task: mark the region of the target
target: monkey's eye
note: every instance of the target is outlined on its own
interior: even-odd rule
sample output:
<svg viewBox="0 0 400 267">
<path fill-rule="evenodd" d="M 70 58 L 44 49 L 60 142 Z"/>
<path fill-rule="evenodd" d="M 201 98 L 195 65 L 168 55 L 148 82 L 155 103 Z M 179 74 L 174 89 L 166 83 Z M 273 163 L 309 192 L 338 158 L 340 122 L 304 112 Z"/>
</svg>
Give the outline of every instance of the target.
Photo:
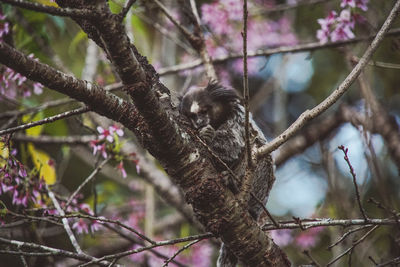
<svg viewBox="0 0 400 267">
<path fill-rule="evenodd" d="M 199 112 L 200 115 L 207 115 L 207 110 L 205 109 L 201 110 Z"/>
</svg>

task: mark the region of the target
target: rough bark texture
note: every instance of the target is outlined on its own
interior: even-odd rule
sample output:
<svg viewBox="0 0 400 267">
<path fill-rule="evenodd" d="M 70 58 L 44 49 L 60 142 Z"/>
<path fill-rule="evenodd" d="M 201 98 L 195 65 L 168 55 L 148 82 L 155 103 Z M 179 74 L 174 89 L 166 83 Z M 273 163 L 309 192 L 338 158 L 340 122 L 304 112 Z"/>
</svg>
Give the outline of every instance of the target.
<svg viewBox="0 0 400 267">
<path fill-rule="evenodd" d="M 196 215 L 203 225 L 216 236 L 220 237 L 235 255 L 244 263 L 249 266 L 291 266 L 287 257 L 260 228 L 247 211 L 224 185 L 223 181 L 215 169 L 211 161 L 207 150 L 181 128 L 178 111 L 172 106 L 168 89 L 161 84 L 155 71 L 130 43 L 129 39 L 125 33 L 120 17 L 110 12 L 104 1 L 60 0 L 56 2 L 62 7 L 100 9 L 99 16 L 90 21 L 81 19 L 75 20 L 92 39 L 106 51 L 107 55 L 117 71 L 126 91 L 132 97 L 133 105 L 114 96 L 97 86 L 61 73 L 45 65 L 28 58 L 4 43 L 0 43 L 0 62 L 12 68 L 31 79 L 80 101 L 86 104 L 94 111 L 121 123 L 135 133 L 141 143 L 152 155 L 158 159 L 168 173 L 183 190 L 188 203 L 192 204 Z"/>
</svg>

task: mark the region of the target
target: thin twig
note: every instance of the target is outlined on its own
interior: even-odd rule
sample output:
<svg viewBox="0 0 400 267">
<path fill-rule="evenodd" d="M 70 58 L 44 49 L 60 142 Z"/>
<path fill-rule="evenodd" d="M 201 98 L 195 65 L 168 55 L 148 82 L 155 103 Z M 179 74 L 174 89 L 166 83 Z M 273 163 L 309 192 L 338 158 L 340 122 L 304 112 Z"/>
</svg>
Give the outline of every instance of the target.
<svg viewBox="0 0 400 267">
<path fill-rule="evenodd" d="M 27 261 L 26 260 L 25 255 L 21 254 L 20 255 L 20 256 L 22 263 L 24 267 L 28 267 Z M 19 248 L 18 251 L 22 252 Z"/>
<path fill-rule="evenodd" d="M 398 258 L 395 258 L 386 262 L 382 263 L 377 265 L 377 267 L 382 267 L 391 265 L 400 263 L 400 257 L 396 257 Z"/>
<path fill-rule="evenodd" d="M 133 228 L 117 220 L 108 219 L 103 217 L 92 216 L 87 214 L 75 213 L 71 214 L 65 214 L 61 216 L 53 215 L 49 215 L 49 216 L 57 218 L 81 218 L 88 219 L 101 222 L 113 223 L 134 233 L 142 239 L 152 244 L 156 244 L 156 241 L 155 241 L 144 235 L 139 232 Z"/>
<path fill-rule="evenodd" d="M 121 22 L 124 19 L 132 6 L 136 1 L 137 0 L 128 0 L 126 4 L 123 8 L 119 14 L 120 18 L 121 16 Z M 130 23 L 129 21 L 128 23 Z"/>
<path fill-rule="evenodd" d="M 89 261 L 98 260 L 98 259 L 89 255 L 85 254 L 74 253 L 72 252 L 43 245 L 33 243 L 7 239 L 2 237 L 0 237 L 0 243 L 7 244 L 15 246 L 19 248 L 23 248 L 38 249 L 46 251 L 50 253 L 55 256 L 59 255 L 62 256 L 76 259 L 82 261 Z M 102 266 L 108 266 L 109 264 L 108 262 L 104 261 L 98 261 L 96 263 Z"/>
<path fill-rule="evenodd" d="M 192 34 L 179 22 L 173 16 L 169 11 L 161 2 L 157 0 L 153 0 L 153 1 L 161 10 L 170 21 L 175 25 L 190 42 L 193 42 L 194 38 Z"/>
<path fill-rule="evenodd" d="M 311 110 L 307 110 L 303 113 L 300 116 L 295 122 L 280 135 L 267 144 L 258 149 L 257 156 L 261 156 L 269 153 L 275 150 L 285 142 L 304 126 L 307 122 L 321 114 L 331 106 L 345 93 L 361 72 L 368 62 L 376 50 L 395 19 L 400 8 L 400 0 L 398 0 L 391 11 L 378 33 L 360 60 L 343 82 L 339 86 L 336 90 L 335 90 L 322 102 Z"/>
<path fill-rule="evenodd" d="M 204 235 L 190 236 L 192 237 L 174 239 L 174 240 L 163 241 L 155 242 L 157 243 L 149 246 L 143 247 L 142 247 L 135 249 L 129 250 L 122 252 L 117 253 L 108 255 L 93 261 L 80 265 L 82 267 L 86 266 L 90 266 L 91 264 L 95 264 L 104 260 L 112 259 L 116 257 L 120 257 L 119 258 L 127 256 L 133 254 L 139 253 L 143 251 L 149 250 L 156 247 L 175 244 L 178 243 L 190 241 L 197 239 L 201 240 L 209 238 L 213 236 L 212 234 L 202 234 Z"/>
<path fill-rule="evenodd" d="M 67 104 L 79 102 L 75 100 L 67 97 L 68 98 L 56 99 L 58 100 L 53 100 L 43 103 L 40 105 L 35 107 L 29 108 L 27 108 L 23 110 L 17 110 L 7 111 L 0 113 L 0 119 L 5 118 L 16 116 L 19 116 L 40 111 L 47 108 L 54 107 Z M 112 92 L 113 91 L 118 90 L 122 88 L 122 84 L 120 83 L 113 83 L 115 84 L 111 84 L 104 87 L 104 90 Z"/>
<path fill-rule="evenodd" d="M 3 130 L 0 131 L 0 135 L 3 135 L 30 128 L 40 125 L 41 125 L 53 122 L 62 119 L 80 114 L 90 111 L 89 107 L 83 107 L 81 108 L 80 108 L 61 113 L 41 120 L 21 125 Z"/>
<path fill-rule="evenodd" d="M 302 252 L 311 260 L 311 264 L 315 265 L 315 266 L 319 267 L 321 266 L 312 256 L 310 252 L 311 251 L 305 250 Z"/>
<path fill-rule="evenodd" d="M 66 210 L 70 204 L 71 202 L 75 197 L 87 183 L 88 183 L 100 172 L 102 168 L 110 159 L 108 156 L 107 158 L 100 163 L 93 171 L 78 187 L 71 195 L 67 201 L 65 205 L 64 210 Z"/>
<path fill-rule="evenodd" d="M 363 241 L 364 241 L 366 237 L 367 237 L 375 230 L 380 226 L 378 225 L 376 225 L 371 229 L 363 236 L 360 239 L 353 243 L 351 247 L 350 247 L 342 253 L 336 257 L 336 258 L 332 260 L 326 265 L 327 267 L 331 265 L 351 251 L 354 250 L 355 247 Z"/>
<path fill-rule="evenodd" d="M 343 151 L 344 155 L 344 158 L 349 167 L 351 175 L 352 175 L 354 187 L 355 187 L 356 197 L 359 208 L 362 215 L 366 221 L 367 223 L 368 219 L 368 218 L 364 209 L 361 202 L 361 199 L 357 183 L 356 179 L 356 175 L 354 171 L 354 169 L 348 157 L 348 148 L 346 148 L 342 145 L 338 147 L 338 148 Z"/>
<path fill-rule="evenodd" d="M 70 240 L 76 252 L 80 254 L 84 254 L 77 241 L 71 229 L 67 218 L 62 218 L 62 222 Z M 61 216 L 65 216 L 64 210 L 61 208 L 59 203 L 56 198 L 54 194 L 46 185 L 48 193 L 49 196 L 53 203 L 53 204 L 58 212 Z"/>
<path fill-rule="evenodd" d="M 247 0 L 243 0 L 243 30 L 242 34 L 243 40 L 243 94 L 244 98 L 245 116 L 245 123 L 244 128 L 245 126 L 246 149 L 248 165 L 252 165 L 252 158 L 250 142 L 249 117 L 249 92 L 248 75 L 247 52 L 247 23 L 248 19 Z"/>
<path fill-rule="evenodd" d="M 333 247 L 337 245 L 345 239 L 350 235 L 353 233 L 357 232 L 364 229 L 369 228 L 372 226 L 370 225 L 364 225 L 350 230 L 345 233 L 334 243 L 329 246 L 328 249 L 332 249 Z"/>
<path fill-rule="evenodd" d="M 248 51 L 248 57 L 263 57 L 270 56 L 275 54 L 290 53 L 309 52 L 321 49 L 331 48 L 336 47 L 340 47 L 345 45 L 349 45 L 357 43 L 374 39 L 376 36 L 376 34 L 372 34 L 370 35 L 342 41 L 334 42 L 330 42 L 323 44 L 319 42 L 314 42 L 308 43 L 289 46 L 282 46 L 275 48 L 253 51 Z M 158 72 L 160 76 L 176 73 L 181 71 L 193 69 L 202 65 L 202 59 L 197 59 L 190 62 L 180 64 L 172 66 L 159 69 Z M 223 63 L 229 60 L 239 59 L 243 57 L 242 53 L 238 53 L 216 58 L 211 61 L 215 64 Z M 386 33 L 384 37 L 395 36 L 400 35 L 400 28 L 396 28 Z"/>
<path fill-rule="evenodd" d="M 6 3 L 11 5 L 20 7 L 26 9 L 58 16 L 63 16 L 75 18 L 83 18 L 87 19 L 97 17 L 100 15 L 94 10 L 85 9 L 65 8 L 59 8 L 38 3 L 34 2 L 30 2 L 22 0 L 0 0 L 0 2 Z"/>
<path fill-rule="evenodd" d="M 177 251 L 175 252 L 173 256 L 166 260 L 162 267 L 164 267 L 168 266 L 169 263 L 179 254 L 193 245 L 201 241 L 200 239 L 196 240 L 195 240 L 184 246 Z"/>
<path fill-rule="evenodd" d="M 89 143 L 90 141 L 94 140 L 98 137 L 94 135 L 86 135 L 78 136 L 80 135 L 62 136 L 52 136 L 44 135 L 36 136 L 32 136 L 20 134 L 15 134 L 12 139 L 16 141 L 25 142 L 29 142 L 41 144 L 53 144 L 60 145 L 62 144 L 72 146 L 81 145 L 85 145 Z"/>
<path fill-rule="evenodd" d="M 301 225 L 305 230 L 316 227 L 327 226 L 339 226 L 346 227 L 358 225 L 367 225 L 371 226 L 376 225 L 396 225 L 398 220 L 390 219 L 369 219 L 367 224 L 364 219 L 333 219 L 327 218 L 319 219 L 302 219 Z M 279 221 L 279 227 L 277 227 L 272 223 L 267 223 L 262 226 L 262 230 L 267 231 L 279 229 L 297 229 L 301 228 L 297 221 Z"/>
</svg>

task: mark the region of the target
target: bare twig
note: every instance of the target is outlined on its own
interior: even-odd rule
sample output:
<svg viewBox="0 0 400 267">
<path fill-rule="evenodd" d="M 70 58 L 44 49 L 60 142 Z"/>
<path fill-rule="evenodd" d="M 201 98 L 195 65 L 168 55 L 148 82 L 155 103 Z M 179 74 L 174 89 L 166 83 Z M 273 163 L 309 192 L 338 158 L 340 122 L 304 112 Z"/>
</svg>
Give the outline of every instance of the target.
<svg viewBox="0 0 400 267">
<path fill-rule="evenodd" d="M 311 251 L 305 250 L 302 252 L 311 260 L 311 264 L 315 265 L 315 266 L 319 267 L 322 266 L 318 263 L 317 262 L 312 256 L 310 252 Z"/>
<path fill-rule="evenodd" d="M 34 2 L 30 2 L 22 0 L 0 0 L 0 2 L 6 3 L 15 6 L 39 12 L 51 14 L 50 15 L 64 16 L 76 18 L 86 18 L 84 19 L 92 18 L 96 17 L 98 15 L 96 11 L 95 10 L 83 9 L 63 8 L 59 8 L 38 3 Z"/>
<path fill-rule="evenodd" d="M 371 34 L 372 35 L 347 40 L 343 41 L 334 42 L 330 42 L 325 44 L 321 44 L 320 42 L 313 42 L 304 44 L 300 44 L 291 46 L 282 46 L 277 48 L 273 48 L 262 50 L 252 51 L 248 51 L 248 57 L 253 57 L 268 56 L 276 54 L 285 53 L 296 53 L 308 51 L 313 51 L 321 49 L 331 48 L 336 47 L 340 47 L 345 45 L 349 45 L 374 39 L 376 36 L 376 34 Z M 184 63 L 178 65 L 162 68 L 158 72 L 161 76 L 164 75 L 176 73 L 185 70 L 193 69 L 202 65 L 202 59 L 197 59 L 190 62 Z M 213 63 L 216 64 L 223 63 L 229 60 L 238 59 L 242 58 L 242 52 L 237 54 L 233 54 L 213 59 Z M 386 32 L 385 37 L 392 36 L 396 36 L 400 34 L 400 27 Z"/>
<path fill-rule="evenodd" d="M 66 210 L 68 206 L 69 206 L 71 202 L 84 186 L 88 183 L 100 172 L 102 168 L 110 159 L 109 157 L 108 157 L 99 164 L 93 171 L 78 187 L 71 195 L 67 201 L 65 205 L 64 210 Z"/>
<path fill-rule="evenodd" d="M 96 139 L 96 135 L 91 135 L 73 136 L 75 135 L 67 136 L 51 136 L 45 135 L 35 136 L 31 136 L 20 134 L 17 134 L 13 135 L 13 140 L 18 141 L 25 142 L 29 142 L 43 144 L 54 144 L 59 145 L 63 144 L 72 146 L 77 145 L 85 145 L 89 143 L 91 141 Z"/>
<path fill-rule="evenodd" d="M 345 93 L 361 72 L 368 62 L 376 50 L 395 19 L 400 8 L 400 0 L 398 0 L 391 11 L 383 25 L 370 45 L 360 60 L 350 73 L 334 92 L 318 105 L 312 109 L 308 110 L 301 114 L 299 118 L 288 128 L 280 135 L 266 145 L 258 149 L 257 156 L 262 156 L 275 150 L 291 137 L 309 121 L 321 114 L 331 106 Z"/>
<path fill-rule="evenodd" d="M 325 218 L 323 219 L 302 219 L 301 226 L 306 230 L 310 228 L 316 227 L 327 226 L 339 226 L 346 227 L 358 225 L 370 225 L 368 226 L 377 225 L 396 225 L 398 220 L 392 219 L 369 219 L 367 224 L 364 219 L 335 219 Z M 280 229 L 297 229 L 301 228 L 297 221 L 291 220 L 293 221 L 279 221 L 279 227 L 277 227 L 272 223 L 267 223 L 262 226 L 262 230 L 266 231 Z"/>
<path fill-rule="evenodd" d="M 352 175 L 354 187 L 355 187 L 356 197 L 357 201 L 360 211 L 366 222 L 368 221 L 368 218 L 364 209 L 361 202 L 361 199 L 357 183 L 356 179 L 356 175 L 354 171 L 354 169 L 348 157 L 348 148 L 346 148 L 342 145 L 338 147 L 338 148 L 343 151 L 344 155 L 344 158 L 349 167 L 351 175 Z"/>
<path fill-rule="evenodd" d="M 243 42 L 243 94 L 244 98 L 245 116 L 245 123 L 244 128 L 245 126 L 246 149 L 248 165 L 252 165 L 252 156 L 250 144 L 249 121 L 249 92 L 248 75 L 247 52 L 247 23 L 248 19 L 247 0 L 243 0 L 243 30 L 242 34 Z"/>
<path fill-rule="evenodd" d="M 337 245 L 345 239 L 350 235 L 353 233 L 357 232 L 364 229 L 369 228 L 372 226 L 370 225 L 363 225 L 363 226 L 352 229 L 348 231 L 344 234 L 334 243 L 329 246 L 328 249 L 330 249 Z"/>
<path fill-rule="evenodd" d="M 64 250 L 46 246 L 28 242 L 24 242 L 16 240 L 12 240 L 1 237 L 0 238 L 0 243 L 12 245 L 17 247 L 21 249 L 24 248 L 36 249 L 43 250 L 48 252 L 52 255 L 57 256 L 57 255 L 76 259 L 82 261 L 89 261 L 98 260 L 98 259 L 89 255 L 85 254 L 74 253 L 69 251 Z M 104 261 L 98 261 L 96 263 L 102 266 L 108 266 L 109 263 Z"/>
<path fill-rule="evenodd" d="M 62 218 L 62 222 L 70 240 L 77 253 L 82 254 L 83 254 L 83 252 L 78 243 L 71 229 L 67 218 Z M 64 210 L 62 210 L 62 209 L 54 194 L 46 185 L 48 193 L 48 194 L 54 205 L 56 209 L 61 216 L 65 216 Z"/>
<path fill-rule="evenodd" d="M 126 4 L 123 8 L 119 14 L 119 15 L 121 18 L 121 20 L 123 20 L 129 11 L 132 6 L 136 1 L 137 0 L 128 0 Z"/>
<path fill-rule="evenodd" d="M 175 25 L 190 42 L 193 42 L 194 38 L 193 34 L 188 31 L 181 23 L 177 21 L 166 7 L 158 0 L 153 0 L 153 1 L 161 10 L 170 21 Z"/>
<path fill-rule="evenodd" d="M 363 236 L 358 240 L 352 244 L 352 246 L 339 255 L 334 259 L 332 260 L 326 265 L 327 267 L 330 266 L 338 260 L 347 254 L 354 250 L 355 247 L 363 241 L 364 241 L 366 237 L 367 237 L 375 230 L 380 226 L 378 225 L 376 225 L 371 229 Z"/>
<path fill-rule="evenodd" d="M 21 125 L 3 130 L 0 131 L 0 135 L 3 135 L 26 129 L 31 128 L 35 126 L 42 125 L 48 123 L 49 123 L 62 119 L 80 114 L 90 111 L 89 107 L 83 107 L 81 108 L 80 108 L 61 113 L 41 120 Z"/>
<path fill-rule="evenodd" d="M 193 245 L 201 241 L 200 239 L 196 240 L 195 240 L 187 244 L 174 253 L 174 255 L 167 260 L 165 262 L 162 267 L 164 267 L 168 266 L 169 263 L 179 254 Z"/>
<path fill-rule="evenodd" d="M 396 257 L 398 258 L 395 258 L 391 260 L 385 262 L 377 265 L 377 267 L 382 267 L 391 265 L 392 267 L 392 265 L 395 266 L 394 264 L 396 264 L 400 263 L 400 257 Z"/>
<path fill-rule="evenodd" d="M 144 251 L 149 250 L 156 247 L 175 244 L 194 240 L 198 239 L 199 241 L 205 239 L 209 238 L 213 236 L 212 234 L 202 234 L 204 235 L 190 236 L 192 237 L 174 239 L 165 241 L 160 241 L 155 244 L 148 246 L 130 250 L 105 256 L 96 260 L 94 260 L 85 264 L 81 265 L 81 267 L 88 266 L 92 265 L 90 264 L 95 264 L 101 261 L 111 259 L 118 257 L 119 258 L 138 253 Z"/>
<path fill-rule="evenodd" d="M 216 74 L 215 69 L 212 63 L 212 60 L 208 52 L 205 42 L 204 36 L 201 27 L 201 23 L 199 15 L 197 9 L 196 5 L 195 0 L 190 0 L 191 10 L 194 18 L 195 28 L 196 29 L 194 32 L 198 40 L 190 40 L 193 47 L 193 48 L 197 49 L 201 57 L 202 61 L 204 65 L 206 74 L 209 80 L 218 80 Z"/>
</svg>

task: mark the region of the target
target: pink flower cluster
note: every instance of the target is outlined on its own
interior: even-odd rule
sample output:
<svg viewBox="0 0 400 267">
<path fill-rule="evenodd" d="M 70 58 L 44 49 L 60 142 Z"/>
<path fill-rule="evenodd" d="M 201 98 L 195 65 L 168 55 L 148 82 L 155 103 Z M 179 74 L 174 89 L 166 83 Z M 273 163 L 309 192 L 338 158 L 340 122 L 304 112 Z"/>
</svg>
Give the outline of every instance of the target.
<svg viewBox="0 0 400 267">
<path fill-rule="evenodd" d="M 231 53 L 242 53 L 243 45 L 243 39 L 241 34 L 243 25 L 243 0 L 218 0 L 208 4 L 203 4 L 201 8 L 202 21 L 207 25 L 211 33 L 205 35 L 206 46 L 209 53 L 212 58 L 216 58 L 226 56 Z M 251 13 L 248 18 L 248 30 L 247 35 L 248 51 L 254 51 L 269 47 L 274 47 L 280 45 L 288 45 L 297 43 L 296 37 L 291 30 L 290 22 L 285 16 L 277 21 L 267 20 L 263 17 L 251 16 Z M 256 58 L 249 61 L 249 74 L 255 74 L 260 67 L 259 60 Z M 243 72 L 242 60 L 237 60 L 237 64 L 233 65 L 235 71 L 239 72 Z M 255 8 L 255 4 L 249 3 L 249 9 Z"/>
<path fill-rule="evenodd" d="M 17 152 L 14 148 L 7 158 L 0 158 L 5 162 L 3 166 L 0 166 L 0 195 L 9 194 L 12 199 L 12 204 L 25 208 L 33 204 L 37 205 L 45 210 L 44 214 L 58 214 L 57 210 L 53 208 L 49 208 L 46 202 L 47 192 L 44 179 L 43 178 L 39 178 L 37 170 L 33 170 L 28 173 L 24 165 L 15 158 Z M 94 220 L 88 223 L 85 219 L 80 219 L 73 224 L 73 228 L 77 230 L 78 233 L 86 232 L 87 234 L 89 227 L 92 232 L 99 230 L 100 225 L 99 221 Z M 77 197 L 71 202 L 72 204 L 65 209 L 69 212 L 82 212 L 85 214 L 94 215 L 94 214 L 89 205 L 84 203 L 78 204 L 77 201 Z M 66 202 L 60 201 L 60 206 L 65 207 Z"/>
<path fill-rule="evenodd" d="M 0 41 L 2 41 L 3 36 L 8 34 L 10 30 L 9 28 L 9 24 L 6 20 L 5 22 L 6 16 L 0 13 Z"/>
<path fill-rule="evenodd" d="M 40 204 L 41 199 L 40 197 L 44 187 L 44 180 L 38 177 L 38 175 L 34 173 L 28 175 L 26 170 L 22 163 L 15 158 L 16 150 L 13 150 L 7 159 L 2 159 L 5 161 L 4 165 L 0 167 L 0 195 L 7 193 L 11 195 L 12 199 L 12 204 L 20 206 L 27 207 L 30 203 L 35 204 Z"/>
<path fill-rule="evenodd" d="M 106 159 L 110 153 L 113 158 L 118 162 L 117 169 L 121 174 L 123 178 L 127 178 L 127 174 L 125 169 L 123 160 L 126 158 L 130 159 L 135 164 L 137 173 L 141 173 L 140 172 L 139 160 L 137 158 L 135 153 L 132 153 L 127 156 L 121 155 L 120 150 L 121 144 L 119 141 L 119 137 L 122 137 L 124 134 L 123 130 L 116 124 L 110 126 L 106 129 L 100 126 L 96 127 L 99 134 L 97 139 L 90 142 L 90 146 L 92 147 L 93 151 L 93 155 L 100 153 L 102 157 Z"/>
<path fill-rule="evenodd" d="M 74 228 L 78 234 L 86 233 L 87 235 L 89 232 L 89 228 L 92 233 L 93 233 L 99 230 L 100 230 L 101 225 L 102 226 L 100 221 L 96 220 L 90 220 L 90 222 L 86 219 L 80 218 L 76 220 L 76 221 L 72 226 L 73 230 Z M 84 203 L 82 203 L 73 208 L 72 207 L 73 211 L 82 212 L 89 215 L 94 216 L 94 213 L 88 204 Z"/>
<path fill-rule="evenodd" d="M 28 81 L 26 77 L 20 74 L 9 68 L 5 68 L 4 72 L 0 74 L 0 94 L 1 94 L 11 99 L 14 99 L 20 96 L 25 97 L 30 97 L 33 91 L 34 94 L 38 95 L 42 94 L 43 90 L 43 84 L 36 82 L 32 83 Z M 33 54 L 30 54 L 29 57 L 34 58 Z"/>
<path fill-rule="evenodd" d="M 317 32 L 316 36 L 321 43 L 327 43 L 329 40 L 333 42 L 351 39 L 355 37 L 353 32 L 355 27 L 356 22 L 361 23 L 365 22 L 365 18 L 358 13 L 361 11 L 365 11 L 369 8 L 367 6 L 368 0 L 342 0 L 340 7 L 345 9 L 341 10 L 339 17 L 336 11 L 331 11 L 326 18 L 317 20 L 321 27 Z"/>
<path fill-rule="evenodd" d="M 123 130 L 117 125 L 113 125 L 108 127 L 108 129 L 105 129 L 100 126 L 96 127 L 99 134 L 97 139 L 90 142 L 90 145 L 93 149 L 93 155 L 95 155 L 99 152 L 104 157 L 102 158 L 106 158 L 108 157 L 107 150 L 107 145 L 112 145 L 116 143 L 114 142 L 118 137 L 122 137 L 124 134 Z"/>
<path fill-rule="evenodd" d="M 296 236 L 293 235 L 293 230 L 289 229 L 273 230 L 269 232 L 273 240 L 277 245 L 282 247 L 287 246 L 294 243 L 295 244 L 302 249 L 309 249 L 313 247 L 317 244 L 320 239 L 320 234 L 322 230 L 323 232 L 324 227 L 315 227 L 301 232 Z"/>
<path fill-rule="evenodd" d="M 72 225 L 72 229 L 75 229 L 78 234 L 86 233 L 88 235 L 89 231 L 93 233 L 99 230 L 102 225 L 100 221 L 96 220 L 92 220 L 81 218 L 76 219 L 70 218 L 69 221 L 74 222 Z M 70 213 L 82 213 L 86 215 L 94 216 L 94 213 L 88 204 L 84 203 L 78 203 L 78 199 L 82 196 L 79 195 L 73 199 L 68 207 L 65 208 L 66 202 L 60 200 L 60 207 Z M 52 215 L 59 215 L 59 212 L 54 208 L 48 208 L 46 204 L 42 203 L 41 207 L 45 209 L 45 214 Z"/>
</svg>

